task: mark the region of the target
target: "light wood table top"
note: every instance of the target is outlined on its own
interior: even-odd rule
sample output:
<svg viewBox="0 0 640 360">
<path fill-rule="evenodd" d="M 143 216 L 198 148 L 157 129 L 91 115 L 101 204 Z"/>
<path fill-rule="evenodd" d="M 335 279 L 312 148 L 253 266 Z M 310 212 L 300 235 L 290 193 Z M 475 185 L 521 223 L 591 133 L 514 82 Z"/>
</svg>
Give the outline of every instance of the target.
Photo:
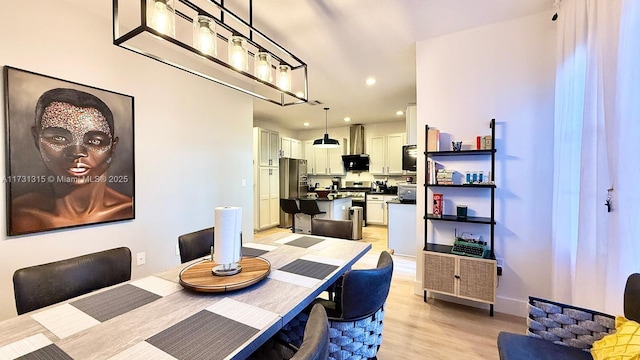
<svg viewBox="0 0 640 360">
<path fill-rule="evenodd" d="M 13 359 L 25 354 L 40 355 L 55 355 L 62 359 L 190 359 L 202 357 L 210 359 L 244 359 L 279 330 L 367 252 L 372 247 L 368 243 L 299 234 L 280 233 L 243 245 L 244 249 L 265 253 L 258 255 L 271 263 L 271 270 L 267 278 L 246 288 L 222 293 L 198 293 L 183 288 L 179 283 L 179 274 L 185 267 L 205 260 L 201 259 L 173 267 L 157 274 L 111 287 L 0 322 L 0 359 Z M 209 340 L 203 342 L 198 337 Z"/>
</svg>

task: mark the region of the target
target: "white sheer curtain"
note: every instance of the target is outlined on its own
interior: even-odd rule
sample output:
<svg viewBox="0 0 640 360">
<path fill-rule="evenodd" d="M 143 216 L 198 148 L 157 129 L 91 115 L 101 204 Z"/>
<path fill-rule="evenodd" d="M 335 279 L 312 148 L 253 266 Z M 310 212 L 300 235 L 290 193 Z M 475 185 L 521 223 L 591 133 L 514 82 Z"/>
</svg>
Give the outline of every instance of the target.
<svg viewBox="0 0 640 360">
<path fill-rule="evenodd" d="M 640 8 L 639 0 L 563 0 L 560 4 L 558 23 L 556 94 L 554 140 L 553 241 L 553 293 L 555 300 L 614 313 L 622 313 L 622 295 L 626 278 L 631 272 L 640 272 L 640 239 L 634 239 L 640 232 Z M 605 204 L 608 192 L 611 196 L 611 212 L 607 212 Z"/>
</svg>

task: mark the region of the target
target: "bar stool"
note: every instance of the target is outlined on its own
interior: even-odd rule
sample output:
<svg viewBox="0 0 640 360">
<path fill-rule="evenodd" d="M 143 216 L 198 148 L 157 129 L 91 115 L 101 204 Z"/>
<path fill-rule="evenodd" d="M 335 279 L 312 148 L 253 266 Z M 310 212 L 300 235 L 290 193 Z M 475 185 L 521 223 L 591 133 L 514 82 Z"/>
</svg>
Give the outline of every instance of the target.
<svg viewBox="0 0 640 360">
<path fill-rule="evenodd" d="M 292 232 L 294 233 L 296 232 L 295 221 L 296 214 L 301 213 L 300 209 L 298 207 L 297 203 L 295 199 L 285 199 L 281 198 L 280 201 L 280 207 L 282 211 L 288 214 L 292 214 Z"/>
<path fill-rule="evenodd" d="M 301 199 L 299 200 L 300 204 L 300 211 L 303 213 L 308 215 L 313 219 L 315 215 L 321 214 L 325 214 L 326 212 L 319 209 L 317 202 L 315 199 Z"/>
</svg>

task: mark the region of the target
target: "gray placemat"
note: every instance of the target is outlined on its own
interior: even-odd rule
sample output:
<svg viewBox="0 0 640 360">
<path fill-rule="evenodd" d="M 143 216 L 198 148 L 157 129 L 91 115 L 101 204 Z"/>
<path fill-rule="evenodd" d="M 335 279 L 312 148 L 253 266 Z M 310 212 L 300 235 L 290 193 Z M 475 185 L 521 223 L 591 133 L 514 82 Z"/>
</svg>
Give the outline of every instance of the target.
<svg viewBox="0 0 640 360">
<path fill-rule="evenodd" d="M 16 359 L 27 360 L 73 360 L 73 358 L 68 355 L 64 352 L 57 346 L 54 344 L 49 345 L 32 352 L 18 358 Z"/>
<path fill-rule="evenodd" d="M 259 249 L 244 247 L 242 247 L 242 256 L 247 257 L 257 257 L 262 255 L 268 252 L 268 250 Z"/>
<path fill-rule="evenodd" d="M 234 351 L 258 332 L 257 329 L 206 310 L 203 310 L 146 340 L 149 343 L 174 357 L 181 360 L 212 359 L 223 359 Z"/>
<path fill-rule="evenodd" d="M 319 279 L 323 279 L 326 277 L 338 268 L 337 266 L 315 262 L 301 259 L 297 259 L 281 268 L 279 270 L 300 275 L 314 278 Z"/>
<path fill-rule="evenodd" d="M 161 298 L 161 296 L 150 292 L 129 284 L 120 286 L 70 303 L 70 304 L 99 321 L 103 322 L 112 318 L 130 311 Z"/>
<path fill-rule="evenodd" d="M 317 238 L 304 236 L 299 238 L 292 241 L 286 243 L 286 245 L 297 246 L 297 247 L 306 248 L 310 247 L 314 245 L 323 241 L 325 240 Z"/>
</svg>

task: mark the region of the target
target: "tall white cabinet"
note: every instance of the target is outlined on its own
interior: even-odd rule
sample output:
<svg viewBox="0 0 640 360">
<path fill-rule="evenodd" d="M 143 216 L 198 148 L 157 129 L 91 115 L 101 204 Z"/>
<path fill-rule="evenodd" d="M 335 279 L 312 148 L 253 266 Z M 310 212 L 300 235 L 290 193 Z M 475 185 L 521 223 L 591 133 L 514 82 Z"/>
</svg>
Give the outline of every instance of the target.
<svg viewBox="0 0 640 360">
<path fill-rule="evenodd" d="M 278 132 L 256 127 L 254 127 L 253 132 L 254 164 L 254 229 L 259 230 L 277 226 L 279 223 L 279 172 L 280 138 Z"/>
<path fill-rule="evenodd" d="M 395 134 L 374 136 L 370 138 L 368 150 L 370 157 L 370 173 L 377 175 L 403 175 L 402 164 L 402 147 L 405 142 L 405 134 L 401 133 Z"/>
</svg>

